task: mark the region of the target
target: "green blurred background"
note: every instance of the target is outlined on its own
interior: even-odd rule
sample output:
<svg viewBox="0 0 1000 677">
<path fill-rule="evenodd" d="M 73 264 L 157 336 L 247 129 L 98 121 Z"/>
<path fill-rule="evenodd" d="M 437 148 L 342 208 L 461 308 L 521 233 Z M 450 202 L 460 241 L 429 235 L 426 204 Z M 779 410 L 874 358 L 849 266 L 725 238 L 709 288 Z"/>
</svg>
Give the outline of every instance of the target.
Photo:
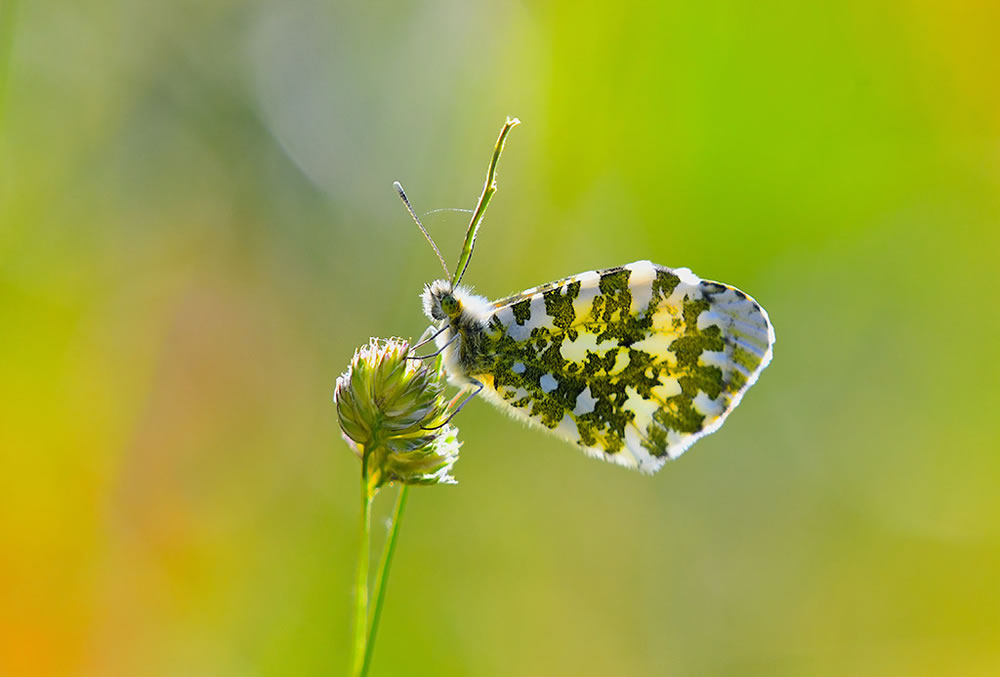
<svg viewBox="0 0 1000 677">
<path fill-rule="evenodd" d="M 503 116 L 520 116 L 500 167 L 500 183 L 466 279 L 491 298 L 570 274 L 645 258 L 738 285 L 767 307 L 777 329 L 776 359 L 724 428 L 653 478 L 597 462 L 476 402 L 462 412 L 458 486 L 414 489 L 403 528 L 373 668 L 374 675 L 992 675 L 1000 673 L 1000 493 L 998 252 L 1000 248 L 1000 10 L 992 2 L 698 3 L 345 3 L 320 0 L 42 3 L 0 0 L 0 459 L 0 675 L 321 675 L 347 672 L 359 465 L 339 438 L 331 390 L 354 350 L 371 335 L 417 336 L 425 326 L 417 295 L 441 271 L 390 187 L 401 179 L 418 211 L 473 207 Z M 468 215 L 444 210 L 425 219 L 450 260 L 457 256 Z"/>
</svg>

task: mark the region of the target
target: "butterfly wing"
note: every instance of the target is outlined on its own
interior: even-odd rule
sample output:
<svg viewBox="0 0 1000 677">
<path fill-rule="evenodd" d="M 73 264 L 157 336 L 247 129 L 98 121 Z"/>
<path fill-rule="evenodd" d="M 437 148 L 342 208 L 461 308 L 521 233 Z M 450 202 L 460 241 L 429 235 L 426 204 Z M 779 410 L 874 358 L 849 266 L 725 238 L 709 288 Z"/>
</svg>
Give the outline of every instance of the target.
<svg viewBox="0 0 1000 677">
<path fill-rule="evenodd" d="M 686 269 L 669 269 L 645 260 L 622 267 L 593 271 L 545 285 L 495 303 L 468 374 L 483 383 L 486 397 L 519 419 L 537 424 L 582 448 L 587 454 L 652 474 L 668 460 L 679 457 L 695 440 L 716 430 L 771 360 L 774 332 L 766 313 L 753 299 L 733 287 L 700 279 Z"/>
</svg>

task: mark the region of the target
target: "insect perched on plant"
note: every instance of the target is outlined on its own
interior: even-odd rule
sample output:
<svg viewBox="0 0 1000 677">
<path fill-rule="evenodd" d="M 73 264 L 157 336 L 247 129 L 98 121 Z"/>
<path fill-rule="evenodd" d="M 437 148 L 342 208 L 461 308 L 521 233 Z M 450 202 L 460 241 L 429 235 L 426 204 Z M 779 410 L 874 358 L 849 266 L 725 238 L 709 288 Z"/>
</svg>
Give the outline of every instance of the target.
<svg viewBox="0 0 1000 677">
<path fill-rule="evenodd" d="M 718 429 L 771 359 L 775 335 L 767 314 L 755 300 L 734 287 L 700 279 L 686 268 L 672 269 L 644 261 L 598 271 L 589 271 L 492 302 L 459 285 L 470 260 L 483 214 L 496 189 L 495 170 L 507 134 L 519 121 L 509 118 L 500 133 L 487 176 L 484 191 L 474 212 L 454 275 L 427 285 L 422 295 L 424 311 L 433 324 L 430 337 L 417 345 L 434 340 L 439 350 L 421 359 L 442 354 L 450 382 L 471 393 L 458 408 L 479 393 L 516 418 L 540 426 L 577 445 L 589 455 L 648 473 L 659 471 L 667 459 L 675 459 L 700 438 Z M 399 183 L 394 186 L 449 275 L 443 257 L 411 207 Z"/>
</svg>

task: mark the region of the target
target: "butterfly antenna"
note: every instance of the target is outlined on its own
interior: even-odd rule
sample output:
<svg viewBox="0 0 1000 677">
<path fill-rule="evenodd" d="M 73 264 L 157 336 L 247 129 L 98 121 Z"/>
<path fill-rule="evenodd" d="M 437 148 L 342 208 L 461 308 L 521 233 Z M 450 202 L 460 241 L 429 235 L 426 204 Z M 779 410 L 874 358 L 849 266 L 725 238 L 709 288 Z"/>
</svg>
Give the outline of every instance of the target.
<svg viewBox="0 0 1000 677">
<path fill-rule="evenodd" d="M 400 183 L 396 180 L 393 185 L 409 213 L 418 226 L 421 231 L 434 250 L 445 273 L 446 279 L 449 274 L 448 268 L 436 244 L 423 225 L 415 212 L 404 191 Z"/>
</svg>

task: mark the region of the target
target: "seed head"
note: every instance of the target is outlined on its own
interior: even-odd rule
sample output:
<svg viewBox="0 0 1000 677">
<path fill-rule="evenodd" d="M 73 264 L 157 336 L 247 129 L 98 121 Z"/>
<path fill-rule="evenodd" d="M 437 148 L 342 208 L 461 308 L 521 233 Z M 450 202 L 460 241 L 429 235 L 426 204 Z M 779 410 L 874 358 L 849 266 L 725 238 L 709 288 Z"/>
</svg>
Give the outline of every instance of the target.
<svg viewBox="0 0 1000 677">
<path fill-rule="evenodd" d="M 421 361 L 408 359 L 409 344 L 401 339 L 373 339 L 355 352 L 349 369 L 337 379 L 334 397 L 343 436 L 365 465 L 373 490 L 385 483 L 397 481 L 407 484 L 455 483 L 450 472 L 458 456 L 457 428 L 445 422 L 449 414 L 444 395 L 444 377 L 439 364 L 436 369 L 427 368 Z"/>
</svg>

